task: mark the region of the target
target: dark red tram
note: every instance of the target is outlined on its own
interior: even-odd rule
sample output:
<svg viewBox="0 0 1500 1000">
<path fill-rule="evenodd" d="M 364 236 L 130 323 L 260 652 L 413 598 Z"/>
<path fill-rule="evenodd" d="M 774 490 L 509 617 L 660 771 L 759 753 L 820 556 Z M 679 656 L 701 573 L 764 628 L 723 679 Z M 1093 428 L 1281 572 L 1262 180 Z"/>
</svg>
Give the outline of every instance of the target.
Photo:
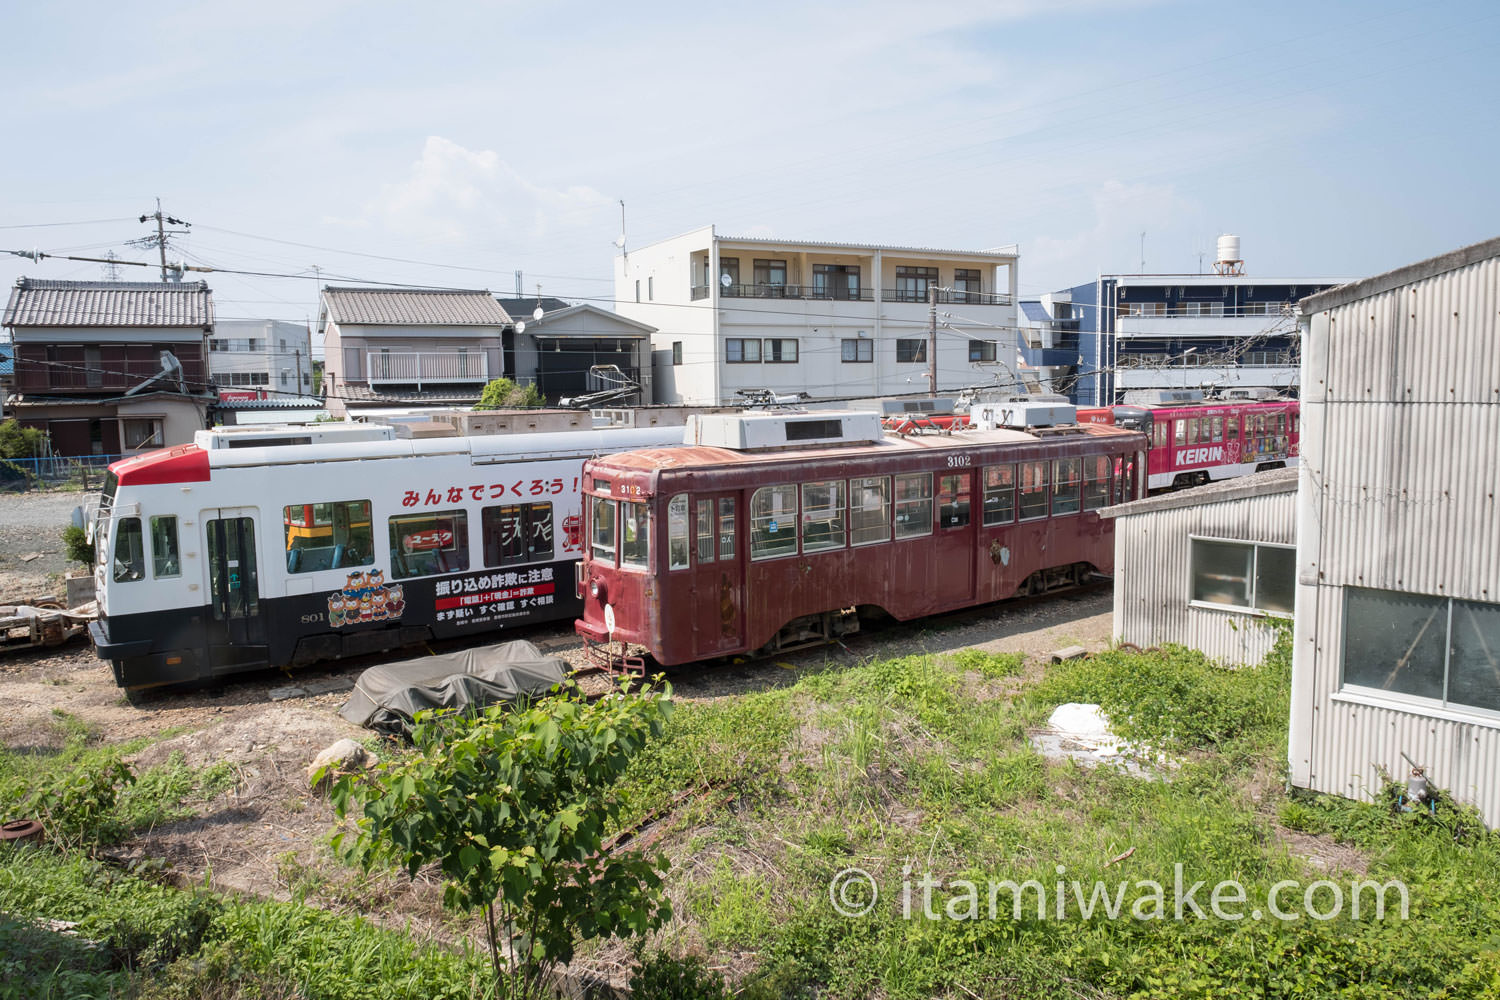
<svg viewBox="0 0 1500 1000">
<path fill-rule="evenodd" d="M 828 639 L 857 630 L 861 612 L 881 611 L 904 620 L 1074 584 L 1113 570 L 1113 525 L 1098 509 L 1144 495 L 1144 434 L 1094 423 L 1034 429 L 969 429 L 934 435 L 886 435 L 875 414 L 814 412 L 717 415 L 697 418 L 689 448 L 643 450 L 590 460 L 582 473 L 589 539 L 577 575 L 584 616 L 574 625 L 595 658 L 620 663 L 613 650 L 641 647 L 663 666 Z"/>
</svg>

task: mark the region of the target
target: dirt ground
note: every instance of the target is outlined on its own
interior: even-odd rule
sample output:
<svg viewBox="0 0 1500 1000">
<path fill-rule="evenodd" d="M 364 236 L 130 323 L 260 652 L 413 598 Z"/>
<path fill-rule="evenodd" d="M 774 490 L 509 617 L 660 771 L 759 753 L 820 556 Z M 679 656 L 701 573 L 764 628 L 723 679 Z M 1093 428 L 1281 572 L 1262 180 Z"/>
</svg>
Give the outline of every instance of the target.
<svg viewBox="0 0 1500 1000">
<path fill-rule="evenodd" d="M 355 678 L 373 659 L 298 671 L 293 678 L 277 673 L 257 674 L 207 690 L 126 697 L 84 638 L 61 648 L 0 653 L 0 692 L 7 710 L 0 717 L 0 737 L 8 748 L 44 750 L 61 742 L 54 713 L 63 712 L 82 720 L 102 741 L 119 745 L 143 737 L 155 741 L 131 759 L 140 770 L 180 753 L 191 766 L 230 762 L 240 778 L 235 789 L 206 804 L 198 817 L 148 831 L 126 846 L 128 856 L 162 860 L 181 881 L 276 898 L 312 888 L 330 905 L 346 905 L 399 925 L 417 919 L 440 939 L 468 932 L 442 916 L 434 886 L 399 881 L 369 882 L 330 864 L 325 840 L 335 821 L 326 799 L 309 790 L 305 768 L 316 754 L 340 738 L 369 736 L 337 715 Z M 843 642 L 737 666 L 669 672 L 680 699 L 711 699 L 786 683 L 801 670 L 851 663 L 877 656 L 952 652 L 972 647 L 1044 657 L 1062 646 L 1081 645 L 1092 651 L 1105 647 L 1110 640 L 1111 596 L 1106 586 L 1074 595 L 991 607 L 851 636 Z M 78 493 L 0 496 L 0 604 L 20 603 L 41 595 L 60 594 L 65 563 L 59 533 L 82 498 Z M 546 650 L 582 664 L 581 647 L 566 622 L 524 634 Z M 283 698 L 289 684 L 304 692 Z"/>
</svg>

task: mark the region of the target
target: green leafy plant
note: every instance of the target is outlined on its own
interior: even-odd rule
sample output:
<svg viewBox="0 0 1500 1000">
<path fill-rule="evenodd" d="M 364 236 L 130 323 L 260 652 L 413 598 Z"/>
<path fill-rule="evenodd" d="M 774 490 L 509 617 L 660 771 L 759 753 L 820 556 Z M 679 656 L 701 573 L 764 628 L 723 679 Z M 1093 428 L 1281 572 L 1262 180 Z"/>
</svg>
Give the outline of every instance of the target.
<svg viewBox="0 0 1500 1000">
<path fill-rule="evenodd" d="M 0 423 L 0 457 L 9 459 L 34 457 L 41 454 L 47 435 L 40 429 L 21 426 L 13 417 Z"/>
<path fill-rule="evenodd" d="M 70 525 L 63 528 L 61 534 L 65 554 L 69 560 L 79 563 L 87 567 L 93 565 L 96 558 L 94 545 L 88 538 L 83 528 L 74 525 Z"/>
<path fill-rule="evenodd" d="M 621 800 L 610 790 L 649 738 L 661 735 L 671 710 L 670 691 L 632 691 L 626 683 L 614 694 L 591 703 L 571 687 L 526 706 L 494 706 L 477 717 L 419 712 L 412 734 L 417 751 L 407 759 L 386 762 L 373 776 L 343 775 L 333 785 L 332 798 L 339 817 L 355 816 L 354 827 L 335 834 L 334 845 L 348 861 L 367 867 L 393 860 L 413 876 L 425 865 L 438 864 L 444 878 L 444 906 L 485 916 L 494 978 L 509 996 L 536 996 L 548 968 L 571 959 L 579 939 L 642 934 L 659 926 L 671 913 L 661 889 L 666 860 L 606 847 L 605 833 L 622 815 Z"/>
<path fill-rule="evenodd" d="M 521 387 L 510 379 L 501 377 L 493 380 L 486 385 L 474 410 L 483 410 L 509 408 L 533 408 L 543 406 L 546 402 L 534 383 Z"/>
</svg>

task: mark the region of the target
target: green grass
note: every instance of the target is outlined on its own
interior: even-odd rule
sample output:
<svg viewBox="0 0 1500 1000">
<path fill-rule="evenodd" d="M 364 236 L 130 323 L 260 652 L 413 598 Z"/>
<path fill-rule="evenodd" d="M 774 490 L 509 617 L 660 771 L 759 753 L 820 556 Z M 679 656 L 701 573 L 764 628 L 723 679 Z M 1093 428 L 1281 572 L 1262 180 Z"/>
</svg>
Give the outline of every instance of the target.
<svg viewBox="0 0 1500 1000">
<path fill-rule="evenodd" d="M 1285 638 L 1262 666 L 1229 671 L 1190 650 L 1118 651 L 1053 666 L 1011 700 L 976 691 L 972 678 L 1018 678 L 1022 662 L 978 653 L 871 662 L 846 671 L 815 674 L 785 689 L 682 711 L 685 730 L 669 732 L 655 752 L 692 760 L 692 768 L 650 778 L 664 795 L 684 774 L 732 767 L 745 793 L 733 815 L 682 816 L 672 884 L 685 929 L 678 946 L 755 968 L 741 985 L 753 994 L 844 996 L 1356 997 L 1500 995 L 1500 840 L 1451 803 L 1435 817 L 1346 801 L 1284 794 L 1289 653 Z M 1279 824 L 1313 832 L 1351 847 L 1372 880 L 1403 879 L 1410 889 L 1411 919 L 1300 921 L 1252 920 L 1248 912 L 1281 879 L 1299 880 L 1299 889 L 1325 877 L 1349 883 L 1355 872 L 1325 871 L 1292 853 L 1277 832 Z M 1173 758 L 1158 781 L 1043 759 L 1027 743 L 1026 730 L 1068 700 L 1100 703 L 1123 736 Z M 1208 910 L 1207 888 L 1231 878 L 1246 886 L 1245 919 L 1150 920 L 1081 919 L 1070 897 L 1067 920 L 1050 913 L 1061 866 L 1065 882 L 1125 881 L 1124 913 L 1138 900 L 1152 914 L 1149 880 L 1163 883 L 1166 917 L 1174 915 L 1173 876 L 1182 862 L 1186 883 L 1207 882 L 1194 899 Z M 923 920 L 919 879 L 925 872 L 943 883 L 932 895 L 936 912 L 966 913 L 960 880 L 1035 879 L 1048 889 L 1048 919 L 1013 918 L 1006 895 L 997 919 Z M 833 912 L 828 880 L 854 865 L 874 875 L 882 895 L 870 914 L 852 919 Z M 911 880 L 915 914 L 903 915 L 902 885 Z"/>
<path fill-rule="evenodd" d="M 157 885 L 111 869 L 80 856 L 63 857 L 45 848 L 0 852 L 0 965 L 7 973 L 0 995 L 68 998 L 122 996 L 132 989 L 141 1000 L 277 997 L 377 1000 L 444 1000 L 487 996 L 489 973 L 486 959 L 425 945 L 403 934 L 379 929 L 361 919 L 339 916 L 295 904 L 238 901 L 203 891 L 186 892 Z M 37 919 L 77 921 L 76 939 L 40 930 Z"/>
<path fill-rule="evenodd" d="M 1500 838 L 1446 798 L 1435 813 L 1401 811 L 1390 796 L 1372 804 L 1284 791 L 1289 655 L 1286 636 L 1261 666 L 1227 671 L 1190 650 L 1116 651 L 1027 672 L 1021 658 L 980 653 L 870 661 L 850 669 L 805 674 L 789 687 L 680 705 L 664 735 L 647 746 L 618 785 L 632 821 L 660 817 L 676 923 L 661 935 L 640 997 L 719 995 L 715 969 L 731 966 L 742 997 L 1347 998 L 1500 996 Z M 127 985 L 149 1000 L 183 997 L 475 996 L 485 972 L 474 960 L 296 904 L 250 904 L 163 888 L 38 850 L 13 854 L 0 868 L 0 944 L 11 978 L 50 984 L 51 995 L 101 996 Z M 1246 913 L 1281 879 L 1308 885 L 1316 880 L 1401 879 L 1409 887 L 1410 919 L 1271 920 L 1171 919 L 1175 864 L 1188 884 L 1235 879 L 1247 889 Z M 1045 759 L 1031 749 L 1026 733 L 1068 700 L 1100 703 L 1121 735 L 1159 755 L 1154 779 Z M 221 789 L 228 773 L 193 771 L 174 759 L 123 789 L 112 812 L 124 826 L 152 822 Z M 1164 920 L 1082 918 L 1067 882 L 1097 881 L 1126 884 L 1121 908 L 1152 907 L 1151 881 L 1164 885 Z M 62 718 L 64 748 L 50 757 L 0 758 L 0 781 L 26 767 L 61 772 L 102 752 L 78 726 Z M 840 916 L 829 898 L 830 879 L 854 866 L 873 874 L 881 893 L 868 915 Z M 991 920 L 982 886 L 996 879 L 1039 882 L 1049 895 L 1042 918 L 1031 902 L 1017 919 L 1005 894 Z M 109 961 L 36 932 L 27 917 L 82 920 L 81 935 L 107 943 Z M 1288 830 L 1319 839 L 1320 855 L 1346 858 L 1359 872 L 1317 866 L 1290 847 Z M 937 915 L 969 915 L 965 879 L 981 887 L 972 919 L 926 919 L 920 878 L 939 880 L 930 902 Z M 1051 912 L 1059 880 L 1069 908 L 1063 920 Z M 697 951 L 707 964 L 672 957 Z"/>
</svg>

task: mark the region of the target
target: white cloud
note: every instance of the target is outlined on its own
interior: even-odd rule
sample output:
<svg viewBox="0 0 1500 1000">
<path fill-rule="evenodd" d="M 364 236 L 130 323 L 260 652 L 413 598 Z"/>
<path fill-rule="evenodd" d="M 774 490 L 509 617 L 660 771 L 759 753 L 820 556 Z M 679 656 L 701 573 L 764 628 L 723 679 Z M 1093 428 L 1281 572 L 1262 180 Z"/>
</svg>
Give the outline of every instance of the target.
<svg viewBox="0 0 1500 1000">
<path fill-rule="evenodd" d="M 584 185 L 553 189 L 528 180 L 492 150 L 472 150 L 440 136 L 429 136 L 406 179 L 384 185 L 378 195 L 366 205 L 362 222 L 417 241 L 473 245 L 483 243 L 519 244 L 560 235 L 584 226 L 598 226 L 600 211 L 614 206 L 613 200 Z"/>
<path fill-rule="evenodd" d="M 1111 178 L 1097 187 L 1090 197 L 1094 217 L 1092 226 L 1066 237 L 1039 237 L 1030 247 L 1023 246 L 1021 275 L 1024 294 L 1032 294 L 1086 281 L 1098 273 L 1137 273 L 1141 266 L 1142 236 L 1145 232 L 1145 262 L 1147 272 L 1179 272 L 1196 268 L 1188 266 L 1195 240 L 1202 243 L 1202 207 L 1195 201 L 1180 194 L 1172 184 L 1127 184 Z"/>
</svg>

